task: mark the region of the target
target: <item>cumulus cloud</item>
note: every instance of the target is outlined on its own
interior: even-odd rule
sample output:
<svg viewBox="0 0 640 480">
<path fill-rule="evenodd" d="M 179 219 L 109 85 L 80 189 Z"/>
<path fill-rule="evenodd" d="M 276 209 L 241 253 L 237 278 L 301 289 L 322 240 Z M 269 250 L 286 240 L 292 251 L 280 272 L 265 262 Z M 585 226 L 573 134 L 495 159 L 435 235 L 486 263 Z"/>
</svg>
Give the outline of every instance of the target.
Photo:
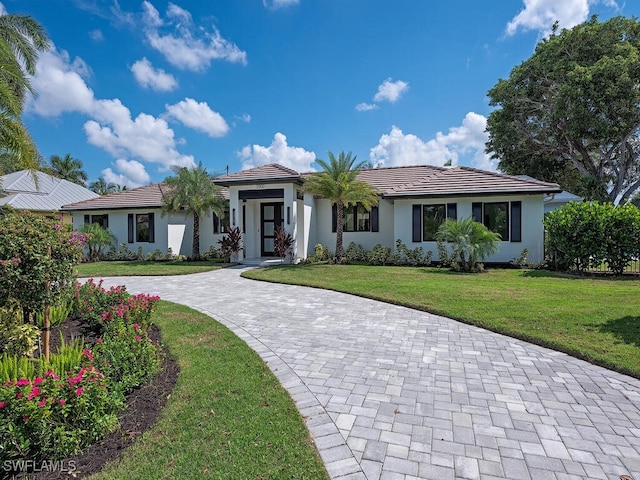
<svg viewBox="0 0 640 480">
<path fill-rule="evenodd" d="M 166 105 L 167 113 L 168 117 L 176 119 L 186 126 L 202 132 L 206 133 L 211 137 L 221 137 L 227 134 L 229 130 L 229 126 L 223 117 L 219 113 L 212 110 L 206 102 L 198 102 L 190 97 L 173 105 Z"/>
<path fill-rule="evenodd" d="M 170 91 L 176 88 L 178 83 L 174 76 L 161 69 L 155 69 L 150 61 L 146 57 L 137 61 L 131 66 L 131 70 L 137 82 L 144 88 L 149 88 L 156 91 Z"/>
<path fill-rule="evenodd" d="M 115 167 L 118 173 L 114 172 L 111 168 L 102 169 L 101 173 L 106 181 L 130 188 L 134 188 L 148 184 L 151 180 L 143 164 L 134 160 L 128 161 L 124 159 L 117 159 L 115 163 Z"/>
<path fill-rule="evenodd" d="M 143 1 L 143 26 L 147 40 L 152 47 L 164 55 L 170 63 L 178 68 L 195 71 L 201 71 L 207 68 L 213 60 L 223 60 L 246 64 L 246 53 L 232 42 L 222 37 L 218 29 L 213 26 L 209 29 L 195 25 L 189 12 L 170 2 L 166 12 L 166 19 L 161 18 L 160 14 L 150 2 Z M 160 33 L 161 28 L 166 31 L 171 29 L 170 33 Z"/>
<path fill-rule="evenodd" d="M 0 15 L 4 15 L 8 14 L 8 13 L 4 4 L 0 3 Z"/>
<path fill-rule="evenodd" d="M 374 165 L 387 167 L 425 164 L 442 166 L 449 162 L 456 166 L 461 160 L 471 164 L 475 167 L 487 170 L 496 170 L 496 165 L 484 151 L 488 135 L 486 131 L 486 117 L 470 111 L 465 117 L 460 126 L 450 128 L 447 134 L 440 132 L 436 134 L 435 138 L 425 141 L 413 134 L 405 134 L 398 127 L 393 126 L 390 132 L 381 136 L 378 144 L 370 150 L 370 160 Z"/>
<path fill-rule="evenodd" d="M 277 9 L 286 7 L 298 4 L 300 0 L 263 0 L 263 5 L 267 8 L 273 9 Z"/>
<path fill-rule="evenodd" d="M 300 172 L 304 172 L 313 170 L 311 164 L 315 161 L 316 157 L 314 152 L 307 151 L 300 147 L 292 147 L 288 145 L 286 136 L 280 132 L 276 133 L 270 146 L 266 147 L 261 145 L 245 146 L 237 155 L 242 161 L 242 170 L 272 163 L 277 163 Z"/>
<path fill-rule="evenodd" d="M 524 0 L 524 8 L 507 24 L 506 33 L 509 36 L 515 35 L 520 28 L 524 31 L 536 30 L 541 32 L 545 36 L 551 32 L 551 28 L 557 20 L 560 28 L 570 28 L 587 20 L 591 6 L 600 3 L 612 8 L 619 8 L 615 0 L 565 0 L 561 1 L 553 0 Z"/>
<path fill-rule="evenodd" d="M 85 81 L 91 72 L 82 59 L 77 58 L 72 61 L 65 51 L 54 50 L 41 54 L 32 83 L 38 95 L 29 99 L 27 106 L 28 111 L 47 117 L 54 117 L 66 112 L 82 113 L 89 119 L 83 124 L 88 143 L 103 149 L 118 159 L 129 158 L 143 166 L 142 162 L 150 162 L 158 164 L 161 170 L 168 170 L 173 165 L 190 167 L 196 165 L 193 156 L 180 153 L 176 148 L 177 142 L 174 133 L 165 119 L 142 113 L 133 118 L 130 110 L 117 99 L 97 99 Z M 133 171 L 131 165 L 128 169 L 123 166 L 119 174 L 125 175 Z M 138 174 L 129 181 L 136 183 L 143 177 Z"/>
<path fill-rule="evenodd" d="M 401 80 L 395 81 L 391 78 L 388 78 L 380 84 L 376 93 L 373 98 L 374 103 L 369 103 L 363 102 L 356 105 L 356 111 L 370 111 L 379 108 L 379 103 L 384 102 L 394 103 L 399 100 L 404 93 L 409 89 L 409 83 Z"/>
</svg>

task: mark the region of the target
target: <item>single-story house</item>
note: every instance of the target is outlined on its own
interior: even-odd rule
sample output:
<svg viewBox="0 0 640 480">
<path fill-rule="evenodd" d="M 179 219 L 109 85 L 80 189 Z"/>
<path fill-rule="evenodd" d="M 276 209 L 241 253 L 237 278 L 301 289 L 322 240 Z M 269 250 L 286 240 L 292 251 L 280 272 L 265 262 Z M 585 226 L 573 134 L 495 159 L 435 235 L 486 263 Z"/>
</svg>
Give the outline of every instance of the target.
<svg viewBox="0 0 640 480">
<path fill-rule="evenodd" d="M 60 210 L 63 205 L 95 198 L 99 195 L 84 187 L 66 180 L 55 177 L 40 171 L 21 170 L 0 177 L 0 208 L 7 206 L 17 210 L 25 210 L 44 215 L 63 214 L 63 221 L 70 222 L 71 218 L 69 214 L 64 214 Z"/>
<path fill-rule="evenodd" d="M 543 261 L 544 243 L 543 217 L 545 197 L 562 192 L 556 184 L 460 166 L 444 167 L 422 165 L 361 170 L 357 178 L 377 188 L 380 194 L 379 204 L 368 211 L 361 206 L 353 206 L 345 212 L 344 247 L 352 241 L 370 250 L 377 244 L 393 248 L 398 239 L 410 248 L 422 247 L 433 252 L 433 260 L 438 260 L 435 237 L 438 225 L 447 218 L 463 218 L 471 216 L 502 236 L 500 250 L 486 261 L 505 263 L 520 256 L 523 249 L 527 248 L 529 261 L 537 263 Z M 249 261 L 274 255 L 274 231 L 279 224 L 294 237 L 294 255 L 298 261 L 313 253 L 316 244 L 323 244 L 331 250 L 335 248 L 335 210 L 327 199 L 315 197 L 302 188 L 309 173 L 301 173 L 278 164 L 270 164 L 218 177 L 215 182 L 224 188 L 230 210 L 223 221 L 211 215 L 201 220 L 201 253 L 217 243 L 224 232 L 224 223 L 240 228 L 243 236 L 244 255 L 239 258 Z M 128 242 L 134 249 L 143 246 L 145 252 L 171 247 L 173 252 L 189 255 L 191 247 L 192 221 L 184 215 L 161 215 L 164 184 L 154 184 L 65 206 L 65 210 L 72 213 L 75 227 L 98 220 L 111 229 L 120 242 Z M 149 228 L 150 234 L 139 234 Z"/>
</svg>

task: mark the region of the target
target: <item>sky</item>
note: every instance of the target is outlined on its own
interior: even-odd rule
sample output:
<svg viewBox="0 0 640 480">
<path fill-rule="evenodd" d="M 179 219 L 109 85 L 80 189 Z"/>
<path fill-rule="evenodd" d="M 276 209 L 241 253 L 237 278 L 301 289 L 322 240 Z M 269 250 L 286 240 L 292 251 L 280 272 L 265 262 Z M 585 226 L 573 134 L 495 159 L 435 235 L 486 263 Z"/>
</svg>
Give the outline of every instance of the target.
<svg viewBox="0 0 640 480">
<path fill-rule="evenodd" d="M 90 182 L 99 178 L 131 188 L 161 181 L 172 174 L 172 167 L 202 165 L 214 176 L 275 162 L 302 172 L 317 170 L 316 158 L 327 160 L 329 153 L 349 152 L 377 167 L 447 163 L 497 171 L 497 161 L 485 153 L 486 119 L 492 110 L 486 93 L 511 70 L 533 54 L 536 44 L 548 34 L 555 20 L 561 28 L 570 28 L 597 14 L 602 21 L 617 15 L 640 16 L 640 3 L 635 0 L 261 0 L 176 0 L 172 2 L 157 0 L 1 0 L 0 13 L 28 14 L 44 26 L 52 42 L 52 50 L 40 55 L 36 74 L 31 80 L 36 95 L 28 100 L 23 119 L 44 158 L 68 154 L 82 161 Z"/>
</svg>

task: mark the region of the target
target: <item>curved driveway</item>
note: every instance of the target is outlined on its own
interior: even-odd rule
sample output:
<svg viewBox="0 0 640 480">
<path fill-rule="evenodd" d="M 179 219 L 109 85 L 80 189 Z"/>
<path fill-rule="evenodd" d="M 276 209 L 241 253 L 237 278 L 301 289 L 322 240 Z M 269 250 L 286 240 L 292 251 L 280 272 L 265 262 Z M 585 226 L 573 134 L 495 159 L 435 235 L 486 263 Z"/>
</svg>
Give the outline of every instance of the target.
<svg viewBox="0 0 640 480">
<path fill-rule="evenodd" d="M 163 299 L 187 305 L 222 322 L 257 351 L 291 394 L 304 418 L 332 479 L 480 479 L 545 480 L 619 479 L 624 475 L 640 480 L 640 381 L 610 371 L 557 352 L 431 314 L 330 291 L 258 282 L 241 278 L 242 267 L 192 275 L 168 277 L 126 277 L 105 279 L 105 285 L 125 284 L 129 292 L 159 294 Z"/>
</svg>

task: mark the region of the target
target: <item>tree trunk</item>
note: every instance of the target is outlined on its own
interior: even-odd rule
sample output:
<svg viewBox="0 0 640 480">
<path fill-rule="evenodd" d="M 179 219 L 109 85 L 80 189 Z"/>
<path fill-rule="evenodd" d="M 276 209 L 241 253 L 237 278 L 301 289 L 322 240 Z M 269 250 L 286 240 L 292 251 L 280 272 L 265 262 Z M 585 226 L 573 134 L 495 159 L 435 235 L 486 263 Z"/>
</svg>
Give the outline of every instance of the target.
<svg viewBox="0 0 640 480">
<path fill-rule="evenodd" d="M 344 254 L 343 251 L 343 239 L 344 217 L 344 205 L 340 200 L 336 204 L 336 246 L 335 255 L 337 263 L 342 263 Z"/>
<path fill-rule="evenodd" d="M 195 211 L 193 214 L 194 223 L 193 228 L 193 233 L 192 256 L 195 261 L 200 258 L 200 247 L 199 249 L 200 241 L 199 216 Z"/>
</svg>

